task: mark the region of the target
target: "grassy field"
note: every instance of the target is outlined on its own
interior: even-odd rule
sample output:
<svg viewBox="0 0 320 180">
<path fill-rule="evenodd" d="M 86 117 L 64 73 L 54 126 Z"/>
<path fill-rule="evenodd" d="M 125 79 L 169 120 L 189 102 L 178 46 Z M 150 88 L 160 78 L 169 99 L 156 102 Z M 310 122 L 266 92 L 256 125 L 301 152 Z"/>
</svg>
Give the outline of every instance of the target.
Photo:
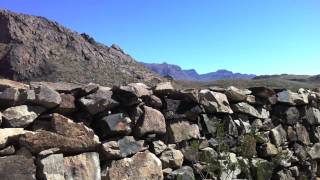
<svg viewBox="0 0 320 180">
<path fill-rule="evenodd" d="M 300 88 L 310 89 L 319 88 L 320 86 L 320 82 L 318 81 L 314 81 L 310 80 L 310 76 L 294 76 L 290 75 L 292 76 L 287 76 L 283 77 L 283 76 L 276 77 L 258 78 L 250 80 L 220 80 L 209 82 L 204 82 L 182 81 L 175 81 L 174 84 L 177 88 L 181 89 L 188 88 L 206 88 L 212 86 L 216 86 L 225 88 L 229 86 L 235 86 L 241 88 L 264 86 L 276 89 L 289 89 L 295 91 L 299 89 Z"/>
</svg>

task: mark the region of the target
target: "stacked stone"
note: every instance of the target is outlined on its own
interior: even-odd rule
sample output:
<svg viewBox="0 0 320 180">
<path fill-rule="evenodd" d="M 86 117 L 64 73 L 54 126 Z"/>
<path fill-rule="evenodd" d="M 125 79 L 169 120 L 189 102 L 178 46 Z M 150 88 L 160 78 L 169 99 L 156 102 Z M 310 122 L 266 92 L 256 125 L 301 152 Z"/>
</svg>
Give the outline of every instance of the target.
<svg viewBox="0 0 320 180">
<path fill-rule="evenodd" d="M 206 89 L 189 89 L 177 90 L 169 83 L 161 83 L 151 88 L 139 82 L 111 88 L 93 84 L 88 85 L 64 83 L 32 82 L 28 85 L 6 80 L 0 80 L 0 177 L 4 180 L 18 179 L 62 180 L 73 179 L 96 180 L 141 179 L 224 179 L 309 179 L 320 177 L 320 113 L 319 109 L 320 93 L 302 89 L 295 93 L 289 90 L 255 87 L 247 89 L 239 89 L 235 87 L 223 88 L 213 87 Z"/>
</svg>

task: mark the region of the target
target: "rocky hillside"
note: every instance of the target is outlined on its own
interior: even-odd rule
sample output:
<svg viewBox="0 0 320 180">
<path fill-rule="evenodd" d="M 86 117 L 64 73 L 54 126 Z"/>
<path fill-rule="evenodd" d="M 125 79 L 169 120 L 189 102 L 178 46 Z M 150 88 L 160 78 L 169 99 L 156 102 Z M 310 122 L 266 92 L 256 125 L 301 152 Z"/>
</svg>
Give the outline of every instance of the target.
<svg viewBox="0 0 320 180">
<path fill-rule="evenodd" d="M 180 67 L 179 66 L 165 63 L 160 64 L 154 63 L 141 63 L 143 64 L 148 68 L 153 71 L 161 75 L 162 76 L 170 76 L 177 80 L 199 81 L 212 81 L 216 80 L 235 79 L 250 79 L 255 77 L 256 76 L 252 74 L 248 74 L 234 73 L 232 71 L 224 70 L 217 70 L 216 72 L 212 72 L 204 74 L 198 74 L 196 70 L 192 69 L 188 70 L 185 70 Z"/>
<path fill-rule="evenodd" d="M 116 45 L 108 47 L 95 41 L 94 39 L 85 34 L 79 34 L 43 17 L 37 17 L 23 14 L 19 14 L 4 10 L 0 10 L 0 76 L 19 81 L 41 80 L 52 81 L 61 81 L 83 83 L 93 82 L 105 85 L 114 85 L 125 84 L 131 82 L 144 82 L 148 84 L 152 84 L 159 81 L 159 76 L 150 71 L 136 61 Z"/>
<path fill-rule="evenodd" d="M 0 180 L 12 180 L 55 179 L 62 180 L 73 179 L 86 180 L 153 179 L 157 180 L 168 179 L 183 180 L 206 179 L 255 179 L 260 180 L 275 179 L 282 180 L 305 179 L 316 179 L 320 177 L 320 110 L 320 93 L 308 90 L 300 89 L 297 93 L 283 89 L 272 89 L 265 87 L 258 87 L 246 89 L 239 89 L 234 87 L 222 88 L 175 90 L 170 83 L 161 83 L 152 88 L 140 83 L 133 83 L 123 86 L 106 87 L 95 84 L 84 84 L 36 82 L 24 84 L 8 80 L 0 79 Z"/>
</svg>

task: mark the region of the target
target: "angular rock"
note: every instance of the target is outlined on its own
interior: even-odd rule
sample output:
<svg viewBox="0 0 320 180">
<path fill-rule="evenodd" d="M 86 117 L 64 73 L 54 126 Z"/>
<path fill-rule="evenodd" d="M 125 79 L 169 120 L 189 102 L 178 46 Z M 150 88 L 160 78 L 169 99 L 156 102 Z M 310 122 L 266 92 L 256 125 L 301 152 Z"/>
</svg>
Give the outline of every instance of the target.
<svg viewBox="0 0 320 180">
<path fill-rule="evenodd" d="M 30 88 L 35 89 L 40 87 L 38 86 L 45 86 L 50 88 L 60 93 L 75 93 L 73 92 L 78 91 L 83 87 L 81 86 L 83 85 L 79 84 L 64 82 L 46 82 L 40 81 L 42 82 L 30 82 Z"/>
<path fill-rule="evenodd" d="M 6 89 L 2 92 L 0 92 L 0 106 L 3 107 L 8 107 L 13 106 L 17 104 L 18 104 L 18 103 L 20 96 L 19 90 L 15 88 L 8 88 Z"/>
<path fill-rule="evenodd" d="M 20 90 L 28 89 L 29 87 L 28 85 L 18 82 L 7 79 L 0 79 L 0 91 L 1 91 L 8 88 L 14 88 Z"/>
<path fill-rule="evenodd" d="M 214 116 L 210 117 L 206 114 L 202 114 L 201 116 L 205 124 L 206 128 L 210 134 L 211 133 L 213 135 L 215 135 L 217 130 L 217 126 L 220 122 L 218 118 Z"/>
<path fill-rule="evenodd" d="M 194 124 L 191 124 L 187 121 L 181 121 L 177 122 L 174 122 L 170 124 L 168 129 L 169 137 L 169 141 L 172 143 L 177 143 L 185 140 L 196 139 L 200 138 L 200 133 L 198 125 Z"/>
<path fill-rule="evenodd" d="M 161 154 L 163 151 L 167 149 L 167 145 L 163 142 L 160 140 L 156 141 L 153 141 L 152 144 L 152 151 L 157 155 Z"/>
<path fill-rule="evenodd" d="M 19 135 L 25 134 L 28 131 L 26 131 L 22 128 L 7 128 L 3 129 L 0 129 L 0 149 L 4 148 L 5 147 L 13 141 L 17 140 Z"/>
<path fill-rule="evenodd" d="M 319 109 L 312 107 L 311 107 L 307 109 L 306 112 L 306 116 L 307 122 L 311 125 L 319 125 L 320 123 L 320 113 Z"/>
<path fill-rule="evenodd" d="M 196 89 L 184 89 L 180 91 L 183 96 L 184 96 L 186 101 L 191 102 L 197 103 L 198 105 L 199 101 L 199 91 Z"/>
<path fill-rule="evenodd" d="M 149 95 L 151 96 L 148 96 L 144 98 L 144 102 L 145 102 L 147 106 L 157 109 L 161 109 L 163 105 L 161 99 L 158 97 L 154 95 Z"/>
<path fill-rule="evenodd" d="M 20 105 L 22 106 L 17 106 L 6 109 L 3 113 L 3 117 L 5 120 L 6 124 L 10 127 L 18 128 L 19 127 L 25 127 L 32 123 L 39 115 L 45 111 L 45 109 L 39 106 L 34 106 Z"/>
<path fill-rule="evenodd" d="M 138 153 L 132 157 L 116 161 L 113 161 L 110 168 L 109 169 L 108 174 L 108 178 L 109 180 L 130 179 L 134 180 L 147 179 L 152 179 L 163 180 L 162 165 L 161 161 L 153 154 L 149 152 L 141 152 L 143 153 Z"/>
<path fill-rule="evenodd" d="M 102 152 L 104 155 L 106 159 L 117 159 L 124 158 L 128 156 L 136 154 L 136 153 L 145 149 L 144 144 L 144 140 L 142 140 L 136 141 L 133 136 L 126 136 L 121 139 L 117 141 L 110 141 L 103 144 L 102 145 Z"/>
<path fill-rule="evenodd" d="M 3 117 L 2 113 L 0 111 L 0 127 L 1 127 L 3 119 L 2 117 Z"/>
<path fill-rule="evenodd" d="M 59 106 L 56 111 L 62 114 L 70 114 L 76 111 L 75 97 L 73 95 L 69 94 L 60 94 L 61 100 L 61 102 Z"/>
<path fill-rule="evenodd" d="M 308 104 L 308 99 L 306 99 L 300 94 L 292 92 L 290 90 L 287 90 L 280 92 L 277 94 L 277 98 L 278 102 L 287 104 L 292 105 L 301 105 Z"/>
<path fill-rule="evenodd" d="M 286 119 L 287 124 L 293 125 L 293 124 L 297 123 L 300 117 L 300 114 L 297 108 L 295 107 L 291 107 L 287 109 L 285 113 Z"/>
<path fill-rule="evenodd" d="M 89 153 L 85 153 L 74 156 L 66 157 L 64 158 L 64 162 L 65 172 L 64 176 L 66 180 L 101 180 L 101 174 L 100 165 L 99 154 L 95 152 L 91 152 Z"/>
<path fill-rule="evenodd" d="M 181 180 L 179 179 L 188 180 L 195 180 L 195 176 L 192 168 L 188 166 L 185 166 L 181 167 L 181 168 L 174 171 L 168 174 L 168 177 L 167 175 L 166 179 L 171 180 Z"/>
<path fill-rule="evenodd" d="M 147 106 L 144 106 L 144 115 L 141 121 L 138 125 L 136 130 L 138 131 L 136 133 L 139 135 L 137 136 L 142 136 L 148 134 L 154 133 L 158 134 L 162 134 L 166 133 L 166 124 L 165 119 L 161 112 L 157 110 Z"/>
<path fill-rule="evenodd" d="M 11 155 L 13 156 L 1 157 L 0 158 L 0 176 L 1 180 L 36 180 L 36 166 L 35 166 L 32 158 L 27 158 L 23 156 L 17 155 Z"/>
<path fill-rule="evenodd" d="M 86 96 L 80 99 L 80 102 L 90 114 L 94 115 L 101 112 L 105 111 L 110 110 L 115 107 L 118 106 L 118 102 L 116 101 L 112 98 L 113 94 L 113 92 L 109 89 L 107 89 L 99 87 L 99 89 L 94 93 Z"/>
<path fill-rule="evenodd" d="M 227 98 L 225 94 L 220 93 L 216 92 L 213 92 L 209 90 L 201 90 L 200 93 L 200 102 L 204 107 L 205 108 L 207 113 L 216 113 L 214 112 L 221 113 L 229 113 L 229 114 L 233 113 L 232 109 L 231 109 Z"/>
<path fill-rule="evenodd" d="M 261 157 L 271 157 L 275 156 L 279 153 L 278 150 L 275 145 L 274 145 L 270 143 L 266 143 L 262 145 L 259 148 L 261 152 L 260 155 L 261 153 Z"/>
<path fill-rule="evenodd" d="M 296 128 L 297 140 L 306 145 L 309 145 L 310 144 L 310 140 L 308 131 L 307 130 L 304 126 L 299 123 L 297 125 L 296 123 Z"/>
<path fill-rule="evenodd" d="M 21 146 L 27 147 L 30 151 L 34 153 L 38 153 L 44 150 L 54 148 L 58 148 L 64 153 L 77 153 L 82 152 L 91 151 L 95 150 L 98 145 L 100 144 L 99 139 L 94 133 L 93 131 L 81 123 L 75 123 L 69 119 L 61 115 L 57 114 L 53 114 L 52 121 L 51 119 L 52 125 L 52 130 L 55 132 L 42 131 L 38 131 L 34 133 L 27 133 L 21 136 L 19 141 Z"/>
<path fill-rule="evenodd" d="M 157 84 L 154 90 L 155 93 L 158 94 L 168 94 L 172 93 L 176 91 L 172 84 L 170 83 L 172 82 L 163 82 L 158 84 Z"/>
<path fill-rule="evenodd" d="M 265 87 L 253 87 L 248 89 L 252 92 L 252 94 L 255 96 L 263 98 L 268 98 L 274 96 L 276 94 L 275 91 L 269 88 Z"/>
<path fill-rule="evenodd" d="M 42 159 L 38 160 L 37 164 L 38 170 L 37 169 L 38 178 L 40 178 L 44 180 L 65 180 L 64 174 L 65 172 L 64 161 L 63 154 L 52 154 Z"/>
<path fill-rule="evenodd" d="M 315 143 L 312 147 L 308 152 L 308 153 L 311 158 L 311 159 L 315 160 L 320 159 L 320 143 Z"/>
<path fill-rule="evenodd" d="M 124 135 L 131 133 L 131 122 L 132 122 L 130 118 L 129 117 L 125 117 L 123 113 L 117 113 L 119 114 L 115 114 L 109 115 L 101 119 L 103 120 L 100 120 L 105 122 L 107 127 L 105 127 L 105 131 L 110 130 L 111 134 L 126 134 Z"/>
<path fill-rule="evenodd" d="M 287 134 L 285 130 L 283 129 L 282 125 L 278 125 L 278 126 L 272 129 L 270 134 L 271 136 L 272 143 L 276 145 L 277 147 L 281 147 L 280 146 L 285 144 L 287 141 Z"/>
<path fill-rule="evenodd" d="M 183 163 L 184 158 L 182 152 L 178 150 L 174 149 L 168 149 L 161 153 L 160 159 L 162 163 L 163 168 L 171 168 L 173 169 L 181 167 Z"/>
<path fill-rule="evenodd" d="M 53 89 L 43 85 L 42 85 L 35 89 L 36 96 L 36 100 L 37 104 L 38 104 L 49 109 L 57 107 L 61 102 L 61 98 L 59 93 L 54 90 Z"/>
<path fill-rule="evenodd" d="M 256 118 L 265 119 L 269 118 L 270 114 L 266 109 L 262 108 L 261 108 L 258 110 L 256 109 L 252 106 L 244 102 L 243 102 L 233 105 L 232 107 L 235 112 L 238 112 L 250 115 Z"/>
<path fill-rule="evenodd" d="M 238 102 L 245 101 L 247 97 L 247 95 L 251 94 L 251 91 L 246 89 L 239 89 L 233 86 L 229 86 L 231 87 L 228 87 L 226 93 L 225 93 L 228 98 L 231 102 Z"/>
<path fill-rule="evenodd" d="M 15 154 L 15 150 L 14 146 L 10 146 L 4 149 L 1 149 L 0 152 L 0 156 L 6 156 Z"/>
</svg>

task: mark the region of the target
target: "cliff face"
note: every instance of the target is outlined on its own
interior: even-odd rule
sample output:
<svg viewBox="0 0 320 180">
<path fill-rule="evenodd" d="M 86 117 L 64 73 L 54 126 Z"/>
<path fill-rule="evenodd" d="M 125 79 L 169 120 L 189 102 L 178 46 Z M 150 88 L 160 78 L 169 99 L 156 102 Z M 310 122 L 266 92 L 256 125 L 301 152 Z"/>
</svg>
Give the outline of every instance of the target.
<svg viewBox="0 0 320 180">
<path fill-rule="evenodd" d="M 94 84 L 84 84 L 37 82 L 26 84 L 0 79 L 0 176 L 2 180 L 21 179 L 77 179 L 94 180 L 107 179 L 111 180 L 126 179 L 222 179 L 226 180 L 237 179 L 314 179 L 319 178 L 320 140 L 320 92 L 301 89 L 297 92 L 281 89 L 272 89 L 265 87 L 257 87 L 246 89 L 239 89 L 232 86 L 226 89 L 221 88 L 177 90 L 169 83 L 161 83 L 152 88 L 140 83 L 132 83 L 125 86 L 115 86 L 111 88 Z"/>
<path fill-rule="evenodd" d="M 115 45 L 108 47 L 96 42 L 86 34 L 79 34 L 68 29 L 60 25 L 56 22 L 50 21 L 42 17 L 38 17 L 22 14 L 18 14 L 3 10 L 0 10 L 0 76 L 20 81 L 36 80 L 59 81 L 63 81 L 84 83 L 93 82 L 105 85 L 123 84 L 137 81 L 151 84 L 159 80 L 159 76 L 151 72 L 143 66 L 138 63 L 131 57 L 123 52 L 121 48 Z"/>
</svg>

